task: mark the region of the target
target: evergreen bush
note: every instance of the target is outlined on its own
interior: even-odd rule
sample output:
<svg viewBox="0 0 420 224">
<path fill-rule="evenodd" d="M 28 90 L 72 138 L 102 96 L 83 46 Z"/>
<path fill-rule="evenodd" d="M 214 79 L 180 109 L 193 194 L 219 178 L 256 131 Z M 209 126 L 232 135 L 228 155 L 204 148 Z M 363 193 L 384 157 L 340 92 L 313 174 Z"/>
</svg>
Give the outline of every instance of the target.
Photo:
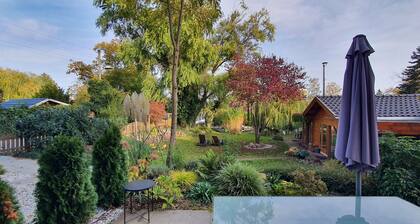
<svg viewBox="0 0 420 224">
<path fill-rule="evenodd" d="M 327 190 L 327 186 L 316 173 L 315 171 L 311 170 L 297 170 L 292 173 L 294 183 L 302 187 L 301 195 L 304 196 L 314 196 L 323 195 L 327 194 L 328 188 Z"/>
<path fill-rule="evenodd" d="M 119 128 L 112 124 L 104 133 L 102 137 L 95 143 L 92 155 L 93 175 L 93 183 L 95 186 L 98 197 L 98 205 L 107 208 L 120 206 L 123 202 L 124 195 L 123 188 L 127 181 L 127 167 L 126 156 L 120 143 L 121 139 L 121 134 Z"/>
<path fill-rule="evenodd" d="M 38 176 L 39 180 L 36 185 L 35 194 L 37 200 L 36 217 L 36 222 L 40 224 L 54 224 L 58 223 L 75 224 L 86 223 L 94 212 L 96 208 L 97 196 L 91 181 L 91 174 L 82 143 L 80 139 L 75 137 L 61 136 L 54 137 L 54 139 L 42 154 L 38 161 L 39 165 Z"/>
</svg>

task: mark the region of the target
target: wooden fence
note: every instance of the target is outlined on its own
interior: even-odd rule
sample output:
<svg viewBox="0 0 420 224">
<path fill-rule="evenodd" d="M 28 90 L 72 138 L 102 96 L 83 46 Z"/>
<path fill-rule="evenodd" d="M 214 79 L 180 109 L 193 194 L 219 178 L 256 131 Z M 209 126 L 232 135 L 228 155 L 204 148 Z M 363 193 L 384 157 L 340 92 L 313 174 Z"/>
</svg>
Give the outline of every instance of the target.
<svg viewBox="0 0 420 224">
<path fill-rule="evenodd" d="M 21 152 L 25 152 L 29 150 L 29 145 L 28 141 L 23 138 L 21 138 L 13 136 L 9 136 L 5 137 L 0 137 L 0 155 L 13 155 Z"/>
</svg>

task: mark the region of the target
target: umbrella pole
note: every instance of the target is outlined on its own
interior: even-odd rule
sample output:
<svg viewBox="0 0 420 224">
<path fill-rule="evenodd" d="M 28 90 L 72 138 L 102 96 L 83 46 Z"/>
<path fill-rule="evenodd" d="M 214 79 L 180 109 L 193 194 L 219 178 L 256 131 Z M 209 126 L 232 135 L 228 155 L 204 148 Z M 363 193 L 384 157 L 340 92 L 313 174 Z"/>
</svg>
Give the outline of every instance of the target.
<svg viewBox="0 0 420 224">
<path fill-rule="evenodd" d="M 356 173 L 356 196 L 359 197 L 362 195 L 362 180 L 361 175 L 362 171 L 360 170 L 359 169 Z"/>
</svg>

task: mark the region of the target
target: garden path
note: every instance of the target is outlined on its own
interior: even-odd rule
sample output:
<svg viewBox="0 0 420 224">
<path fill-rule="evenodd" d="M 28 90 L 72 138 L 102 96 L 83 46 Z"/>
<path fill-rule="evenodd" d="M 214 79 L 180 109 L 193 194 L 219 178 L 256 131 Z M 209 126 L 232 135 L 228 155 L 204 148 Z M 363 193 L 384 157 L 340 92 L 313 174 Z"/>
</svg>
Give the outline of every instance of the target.
<svg viewBox="0 0 420 224">
<path fill-rule="evenodd" d="M 8 156 L 0 156 L 0 165 L 2 165 L 6 172 L 1 178 L 6 181 L 14 188 L 17 199 L 20 205 L 21 211 L 25 218 L 26 223 L 30 223 L 30 222 L 34 217 L 34 211 L 36 206 L 35 199 L 33 192 L 37 181 L 37 177 L 38 165 L 36 160 L 28 159 L 24 159 L 16 158 Z"/>
<path fill-rule="evenodd" d="M 32 223 L 35 214 L 36 202 L 34 194 L 35 185 L 38 180 L 37 175 L 38 165 L 36 160 L 28 159 L 17 158 L 9 156 L 0 156 L 0 165 L 2 165 L 6 172 L 0 177 L 6 181 L 14 188 L 16 197 L 19 203 L 21 212 L 22 212 L 25 218 L 25 223 Z M 95 224 L 103 224 L 108 223 L 112 220 L 116 219 L 122 212 L 121 208 L 106 210 L 98 208 L 94 217 L 92 218 L 90 223 Z"/>
</svg>

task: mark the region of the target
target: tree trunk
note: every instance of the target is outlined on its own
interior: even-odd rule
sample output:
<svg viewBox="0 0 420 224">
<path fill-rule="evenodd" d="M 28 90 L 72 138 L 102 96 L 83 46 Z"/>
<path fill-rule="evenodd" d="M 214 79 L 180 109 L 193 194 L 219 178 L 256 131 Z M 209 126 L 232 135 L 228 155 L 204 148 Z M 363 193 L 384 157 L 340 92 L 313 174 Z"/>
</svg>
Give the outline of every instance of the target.
<svg viewBox="0 0 420 224">
<path fill-rule="evenodd" d="M 257 102 L 255 103 L 254 120 L 254 125 L 255 139 L 255 143 L 258 144 L 260 143 L 260 138 L 261 134 L 260 131 L 261 125 L 261 121 L 259 109 L 259 102 Z"/>
<path fill-rule="evenodd" d="M 172 44 L 174 49 L 172 61 L 172 106 L 171 129 L 169 147 L 166 161 L 166 165 L 171 169 L 173 168 L 173 151 L 175 148 L 176 141 L 177 119 L 178 96 L 178 92 L 177 77 L 179 66 L 180 44 L 180 37 L 182 25 L 182 17 L 184 2 L 184 0 L 181 0 L 177 24 L 176 37 L 174 33 L 172 26 L 172 11 L 170 1 L 168 0 L 167 3 L 167 10 L 168 15 L 169 29 Z"/>
</svg>

